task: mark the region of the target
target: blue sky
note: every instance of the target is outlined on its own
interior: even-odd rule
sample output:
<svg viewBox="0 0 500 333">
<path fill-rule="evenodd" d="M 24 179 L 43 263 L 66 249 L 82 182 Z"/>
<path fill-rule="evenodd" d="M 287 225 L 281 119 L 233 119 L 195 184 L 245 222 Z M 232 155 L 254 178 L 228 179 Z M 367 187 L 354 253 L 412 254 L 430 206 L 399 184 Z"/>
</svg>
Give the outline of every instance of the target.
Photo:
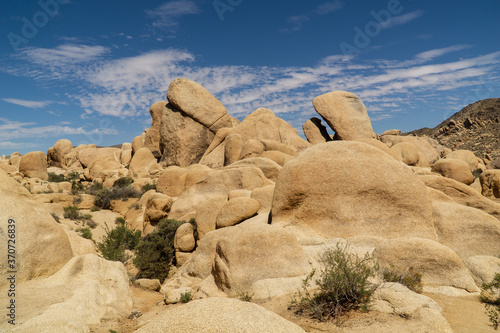
<svg viewBox="0 0 500 333">
<path fill-rule="evenodd" d="M 194 0 L 171 1 L 87 0 L 2 0 L 0 15 L 0 155 L 38 150 L 45 151 L 61 138 L 70 139 L 74 145 L 92 143 L 105 146 L 131 141 L 150 125 L 149 105 L 164 99 L 169 84 L 175 77 L 186 77 L 201 83 L 224 104 L 231 115 L 241 119 L 259 107 L 268 107 L 302 133 L 301 126 L 309 118 L 317 115 L 312 105 L 313 97 L 335 90 L 349 90 L 361 97 L 367 108 L 376 133 L 395 128 L 407 131 L 423 127 L 433 127 L 465 106 L 480 99 L 500 97 L 500 1 L 432 1 L 402 0 L 367 1 L 341 0 L 326 1 Z"/>
</svg>

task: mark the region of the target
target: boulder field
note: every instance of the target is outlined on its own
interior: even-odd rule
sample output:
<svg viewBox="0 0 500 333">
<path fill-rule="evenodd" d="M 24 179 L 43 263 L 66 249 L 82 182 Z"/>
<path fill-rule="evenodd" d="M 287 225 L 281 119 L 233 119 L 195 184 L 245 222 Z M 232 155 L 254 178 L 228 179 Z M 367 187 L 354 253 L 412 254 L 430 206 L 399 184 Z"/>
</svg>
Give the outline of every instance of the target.
<svg viewBox="0 0 500 333">
<path fill-rule="evenodd" d="M 230 115 L 222 103 L 202 86 L 188 79 L 178 78 L 169 85 L 165 100 L 151 105 L 152 127 L 119 148 L 99 148 L 94 145 L 74 147 L 70 140 L 60 139 L 46 152 L 16 153 L 0 160 L 0 247 L 7 250 L 14 223 L 16 242 L 16 286 L 20 308 L 15 329 L 4 321 L 0 322 L 0 331 L 27 332 L 107 332 L 124 320 L 134 320 L 134 326 L 122 332 L 323 332 L 287 313 L 281 303 L 295 294 L 311 271 L 323 267 L 319 257 L 328 248 L 339 244 L 361 257 L 367 253 L 382 267 L 414 271 L 420 274 L 424 294 L 418 294 L 397 283 L 385 283 L 379 275 L 372 280 L 377 285 L 370 319 L 351 322 L 341 332 L 397 332 L 406 327 L 413 332 L 452 332 L 458 328 L 433 297 L 474 299 L 478 304 L 480 286 L 500 271 L 500 174 L 489 159 L 480 157 L 467 150 L 452 150 L 427 137 L 403 136 L 399 130 L 390 130 L 378 135 L 374 133 L 366 108 L 359 97 L 349 92 L 335 91 L 317 97 L 311 102 L 318 114 L 303 124 L 304 140 L 292 126 L 268 109 L 260 107 L 240 121 Z M 92 241 L 79 236 L 77 227 L 66 219 L 56 220 L 54 215 L 64 215 L 63 207 L 74 205 L 81 209 L 91 209 L 97 193 L 76 194 L 75 188 L 99 183 L 109 189 L 122 177 L 132 177 L 135 190 L 146 189 L 140 198 L 125 201 L 113 200 L 109 206 L 116 216 L 125 218 L 131 227 L 147 234 L 155 230 L 157 223 L 164 218 L 186 221 L 175 232 L 175 267 L 164 281 L 141 279 L 134 282 L 162 301 L 150 305 L 151 312 L 138 317 L 136 309 L 142 304 L 134 294 L 131 279 L 136 271 L 130 262 L 112 262 L 103 258 Z M 1 251 L 0 269 L 3 277 L 10 270 L 7 251 Z M 0 293 L 5 296 L 10 285 L 4 278 L 0 282 Z M 186 304 L 176 304 L 186 292 L 194 299 Z M 253 303 L 240 301 L 243 295 L 249 296 Z M 479 332 L 489 330 L 483 319 Z M 63 177 L 65 181 L 55 182 L 57 176 Z"/>
</svg>

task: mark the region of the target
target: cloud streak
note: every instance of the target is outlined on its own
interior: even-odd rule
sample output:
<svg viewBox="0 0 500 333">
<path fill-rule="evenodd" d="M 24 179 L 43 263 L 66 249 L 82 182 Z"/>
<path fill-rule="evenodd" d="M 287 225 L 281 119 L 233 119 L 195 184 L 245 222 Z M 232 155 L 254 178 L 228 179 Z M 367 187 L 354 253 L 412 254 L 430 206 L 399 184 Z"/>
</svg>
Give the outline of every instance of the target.
<svg viewBox="0 0 500 333">
<path fill-rule="evenodd" d="M 189 15 L 198 14 L 202 12 L 198 5 L 194 1 L 190 0 L 179 0 L 177 1 L 173 1 L 167 2 L 152 10 L 150 9 L 146 10 L 147 16 L 155 20 L 153 21 L 152 26 L 159 29 L 167 30 L 171 30 L 178 26 L 178 21 L 182 16 Z"/>
<path fill-rule="evenodd" d="M 95 134 L 109 135 L 118 134 L 118 130 L 111 128 L 101 128 L 89 130 L 82 127 L 76 127 L 56 125 L 40 126 L 35 126 L 38 124 L 34 122 L 24 122 L 14 121 L 4 118 L 0 118 L 0 142 L 9 142 L 8 140 L 22 139 L 65 136 L 76 135 L 97 135 Z"/>
<path fill-rule="evenodd" d="M 18 105 L 29 108 L 37 109 L 39 108 L 43 108 L 53 103 L 52 101 L 34 101 L 18 99 L 10 98 L 4 98 L 3 101 L 13 104 Z"/>
<path fill-rule="evenodd" d="M 315 113 L 310 102 L 315 96 L 335 90 L 347 90 L 358 94 L 366 104 L 373 120 L 389 118 L 417 103 L 434 108 L 463 94 L 479 84 L 484 84 L 487 75 L 500 75 L 500 52 L 459 60 L 437 62 L 438 58 L 468 48 L 468 45 L 452 45 L 446 47 L 423 51 L 406 60 L 398 61 L 384 59 L 367 61 L 362 61 L 352 56 L 331 55 L 317 62 L 314 66 L 298 67 L 218 66 L 201 67 L 196 61 L 196 56 L 187 51 L 174 49 L 158 50 L 122 59 L 97 61 L 91 65 L 80 63 L 67 65 L 67 72 L 62 72 L 51 80 L 74 80 L 83 89 L 78 93 L 69 96 L 84 109 L 84 117 L 93 114 L 120 117 L 132 117 L 149 116 L 148 109 L 154 102 L 165 99 L 165 94 L 171 81 L 177 77 L 186 77 L 203 85 L 222 102 L 233 116 L 244 117 L 259 107 L 268 107 L 298 128 L 302 123 Z M 52 73 L 40 66 L 18 74 L 26 76 L 33 75 L 51 77 Z"/>
</svg>

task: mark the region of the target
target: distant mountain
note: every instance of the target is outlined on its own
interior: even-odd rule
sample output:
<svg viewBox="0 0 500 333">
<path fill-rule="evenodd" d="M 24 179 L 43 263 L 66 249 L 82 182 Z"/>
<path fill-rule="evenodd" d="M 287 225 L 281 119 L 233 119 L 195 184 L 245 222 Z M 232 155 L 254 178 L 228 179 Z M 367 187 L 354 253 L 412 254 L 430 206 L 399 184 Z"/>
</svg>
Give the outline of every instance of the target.
<svg viewBox="0 0 500 333">
<path fill-rule="evenodd" d="M 438 140 L 440 144 L 453 149 L 464 149 L 473 151 L 479 157 L 484 158 L 487 153 L 494 159 L 500 156 L 500 98 L 482 100 L 469 105 L 446 120 L 434 128 L 422 128 L 402 135 L 415 135 L 420 136 L 425 135 Z"/>
</svg>

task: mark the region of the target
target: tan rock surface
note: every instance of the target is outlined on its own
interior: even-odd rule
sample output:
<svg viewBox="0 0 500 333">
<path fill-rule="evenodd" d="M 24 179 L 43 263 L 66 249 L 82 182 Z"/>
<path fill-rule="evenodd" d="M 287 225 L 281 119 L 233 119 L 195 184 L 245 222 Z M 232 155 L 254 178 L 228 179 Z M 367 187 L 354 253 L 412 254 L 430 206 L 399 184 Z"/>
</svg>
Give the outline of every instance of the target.
<svg viewBox="0 0 500 333">
<path fill-rule="evenodd" d="M 196 214 L 197 208 L 206 201 L 222 195 L 227 196 L 231 190 L 242 189 L 252 190 L 256 188 L 263 187 L 274 183 L 266 178 L 261 169 L 254 167 L 244 166 L 237 168 L 225 168 L 208 172 L 204 178 L 184 192 L 173 204 L 169 217 L 178 219 L 190 213 Z"/>
<path fill-rule="evenodd" d="M 65 139 L 61 139 L 56 142 L 53 147 L 49 148 L 47 156 L 48 164 L 49 166 L 64 167 L 65 165 L 65 156 L 70 153 L 73 149 L 73 145 L 70 140 Z"/>
<path fill-rule="evenodd" d="M 305 332 L 300 327 L 265 309 L 255 304 L 234 299 L 214 297 L 200 300 L 195 300 L 166 312 L 164 316 L 158 321 L 152 322 L 136 331 L 137 333 L 162 332 L 166 333 L 191 332 L 208 333 L 212 332 L 237 333 L 277 333 L 275 332 L 301 333 Z M 193 319 L 193 314 L 197 315 Z"/>
<path fill-rule="evenodd" d="M 18 324 L 13 332 L 38 332 L 42 333 L 63 332 L 89 332 L 89 325 L 98 325 L 103 320 L 114 320 L 129 313 L 132 307 L 128 276 L 122 263 L 106 261 L 94 254 L 75 257 L 71 260 L 55 274 L 45 279 L 36 279 L 20 285 L 18 299 L 23 300 L 24 304 L 23 310 L 18 313 Z"/>
<path fill-rule="evenodd" d="M 470 207 L 466 207 L 456 203 L 435 202 L 433 205 L 434 209 L 434 219 L 438 236 L 438 241 L 453 250 L 464 260 L 471 256 L 482 255 L 494 256 L 500 254 L 500 221 L 492 216 L 481 211 Z"/>
<path fill-rule="evenodd" d="M 482 195 L 488 198 L 500 198 L 500 170 L 486 170 L 479 176 L 480 180 L 482 192 Z"/>
<path fill-rule="evenodd" d="M 137 151 L 132 158 L 129 168 L 131 177 L 141 178 L 148 176 L 150 170 L 157 162 L 157 161 L 150 149 L 145 146 Z"/>
<path fill-rule="evenodd" d="M 161 121 L 163 109 L 167 103 L 166 101 L 161 101 L 154 104 L 150 107 L 150 112 L 152 119 L 152 124 L 150 128 L 145 131 L 144 142 L 144 147 L 149 149 L 156 159 L 161 157 L 160 146 L 160 135 Z"/>
<path fill-rule="evenodd" d="M 466 185 L 449 178 L 435 175 L 423 175 L 418 178 L 428 186 L 442 192 L 457 202 L 463 205 L 472 207 L 483 211 L 486 213 L 491 215 L 500 220 L 500 204 L 486 198 L 473 189 Z"/>
<path fill-rule="evenodd" d="M 193 234 L 193 227 L 191 223 L 184 223 L 178 228 L 175 234 L 174 242 L 174 246 L 176 250 L 183 252 L 190 252 L 195 248 L 196 242 L 195 238 Z"/>
<path fill-rule="evenodd" d="M 327 131 L 326 127 L 322 124 L 320 118 L 313 117 L 305 122 L 302 126 L 303 132 L 307 139 L 311 144 L 315 144 L 327 142 L 332 140 L 330 136 Z"/>
<path fill-rule="evenodd" d="M 465 184 L 468 185 L 472 184 L 474 179 L 468 164 L 463 160 L 448 158 L 437 160 L 432 166 L 432 171 L 440 174 L 445 177 L 450 178 Z"/>
<path fill-rule="evenodd" d="M 62 226 L 56 222 L 50 214 L 42 209 L 37 209 L 29 192 L 18 183 L 7 175 L 4 171 L 0 170 L 0 234 L 4 235 L 0 240 L 1 247 L 5 249 L 0 255 L 0 271 L 4 273 L 12 268 L 8 268 L 8 249 L 14 246 L 16 259 L 17 281 L 22 282 L 36 277 L 47 276 L 55 273 L 73 257 L 73 253 L 70 241 Z M 0 286 L 7 284 L 7 279 L 0 279 Z M 15 245 L 12 237 L 15 233 Z"/>
<path fill-rule="evenodd" d="M 162 164 L 165 166 L 177 165 L 183 167 L 198 163 L 214 138 L 214 134 L 208 128 L 191 118 L 185 113 L 173 107 L 171 104 L 167 104 L 163 110 L 160 133 L 160 149 L 162 153 Z"/>
<path fill-rule="evenodd" d="M 315 109 L 335 132 L 337 138 L 341 140 L 351 140 L 363 138 L 372 138 L 375 136 L 366 108 L 358 96 L 352 93 L 344 91 L 335 91 L 317 97 L 313 99 L 313 104 Z"/>
<path fill-rule="evenodd" d="M 38 178 L 46 181 L 48 180 L 47 163 L 47 159 L 45 153 L 38 151 L 34 152 L 30 152 L 22 156 L 19 165 L 19 172 L 23 174 L 25 177 L 34 178 Z"/>
<path fill-rule="evenodd" d="M 350 237 L 356 235 L 377 235 L 390 238 L 412 235 L 432 239 L 436 239 L 431 213 L 432 209 L 431 202 L 424 184 L 403 165 L 387 154 L 367 144 L 350 141 L 337 141 L 313 146 L 285 165 L 279 174 L 275 189 L 272 207 L 272 223 L 290 225 L 315 231 L 321 237 Z"/>
<path fill-rule="evenodd" d="M 195 219 L 197 227 L 198 240 L 201 240 L 208 232 L 216 230 L 216 225 L 217 217 L 220 211 L 225 204 L 228 200 L 228 195 L 222 194 L 200 204 L 197 208 Z"/>
<path fill-rule="evenodd" d="M 398 269 L 409 269 L 422 274 L 422 282 L 425 291 L 425 286 L 432 287 L 449 286 L 466 290 L 470 292 L 477 292 L 479 289 L 476 285 L 471 275 L 457 254 L 449 248 L 435 241 L 419 238 L 398 238 L 386 240 L 379 239 L 375 247 L 373 254 L 382 265 L 391 265 Z"/>
<path fill-rule="evenodd" d="M 216 227 L 219 228 L 229 227 L 237 224 L 255 215 L 258 211 L 260 207 L 260 203 L 254 199 L 243 197 L 237 197 L 230 200 L 222 206 L 221 210 L 217 217 L 216 223 Z"/>
<path fill-rule="evenodd" d="M 171 82 L 168 89 L 167 96 L 168 101 L 176 108 L 182 111 L 197 122 L 208 128 L 215 134 L 221 128 L 228 127 L 232 127 L 232 123 L 231 119 L 227 114 L 226 108 L 211 94 L 203 87 L 199 84 L 191 80 L 183 78 L 177 78 Z"/>
</svg>

